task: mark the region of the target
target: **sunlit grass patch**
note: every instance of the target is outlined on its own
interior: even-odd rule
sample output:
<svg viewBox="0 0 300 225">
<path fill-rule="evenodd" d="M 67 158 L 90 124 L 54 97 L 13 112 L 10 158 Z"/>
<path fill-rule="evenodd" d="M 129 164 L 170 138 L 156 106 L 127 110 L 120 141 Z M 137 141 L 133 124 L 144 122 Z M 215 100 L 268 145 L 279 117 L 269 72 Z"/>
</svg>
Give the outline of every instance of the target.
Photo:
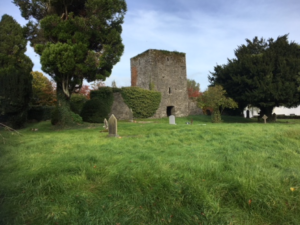
<svg viewBox="0 0 300 225">
<path fill-rule="evenodd" d="M 177 125 L 169 125 L 167 118 L 159 120 L 153 119 L 151 123 L 130 123 L 126 121 L 119 121 L 118 132 L 121 138 L 108 138 L 101 124 L 85 124 L 79 127 L 70 127 L 66 129 L 55 129 L 47 122 L 33 124 L 20 131 L 22 136 L 12 135 L 4 131 L 0 131 L 8 140 L 7 144 L 0 143 L 0 224 L 156 224 L 299 224 L 300 218 L 300 165 L 300 143 L 296 133 L 300 131 L 300 124 L 280 123 L 262 124 L 240 118 L 224 117 L 224 124 L 212 124 L 207 116 L 193 117 L 193 125 L 186 124 L 191 118 L 176 118 Z M 30 127 L 37 127 L 39 131 L 31 132 Z"/>
</svg>

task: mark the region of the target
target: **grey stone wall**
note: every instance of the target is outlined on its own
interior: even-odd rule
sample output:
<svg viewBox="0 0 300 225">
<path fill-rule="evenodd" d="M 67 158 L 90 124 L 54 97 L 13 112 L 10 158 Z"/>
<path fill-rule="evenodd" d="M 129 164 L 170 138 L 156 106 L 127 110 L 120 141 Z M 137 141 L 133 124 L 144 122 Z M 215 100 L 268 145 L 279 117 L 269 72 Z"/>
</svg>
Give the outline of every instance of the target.
<svg viewBox="0 0 300 225">
<path fill-rule="evenodd" d="M 147 50 L 147 51 L 135 57 L 131 58 L 131 85 L 140 87 L 149 90 L 151 87 L 162 93 L 162 99 L 160 105 L 153 118 L 159 118 L 168 116 L 168 114 L 172 114 L 178 117 L 186 116 L 189 115 L 189 103 L 187 91 L 187 86 L 186 63 L 185 53 L 170 52 L 158 50 Z"/>
<path fill-rule="evenodd" d="M 189 115 L 202 115 L 203 113 L 202 109 L 198 108 L 197 103 L 197 102 L 190 99 L 189 100 L 188 104 L 189 106 L 188 105 L 189 111 Z"/>
<path fill-rule="evenodd" d="M 114 115 L 117 119 L 118 120 L 131 120 L 132 118 L 132 113 L 130 109 L 124 102 L 124 100 L 121 94 L 122 93 L 114 93 L 114 99 L 111 111 L 112 112 L 108 115 L 114 114 Z"/>
</svg>

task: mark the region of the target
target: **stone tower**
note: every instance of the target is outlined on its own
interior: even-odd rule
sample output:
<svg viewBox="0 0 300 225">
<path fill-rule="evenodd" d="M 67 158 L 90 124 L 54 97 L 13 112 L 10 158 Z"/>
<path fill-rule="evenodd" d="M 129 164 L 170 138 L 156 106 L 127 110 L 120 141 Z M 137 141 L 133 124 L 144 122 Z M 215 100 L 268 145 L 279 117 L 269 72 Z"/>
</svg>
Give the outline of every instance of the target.
<svg viewBox="0 0 300 225">
<path fill-rule="evenodd" d="M 187 85 L 186 64 L 185 53 L 172 52 L 161 50 L 156 50 L 150 49 L 132 58 L 131 59 L 131 86 L 135 86 L 150 90 L 155 90 L 161 92 L 162 96 L 160 105 L 153 117 L 156 118 L 166 117 L 174 114 L 176 117 L 180 117 L 189 115 L 189 103 L 187 91 Z"/>
</svg>

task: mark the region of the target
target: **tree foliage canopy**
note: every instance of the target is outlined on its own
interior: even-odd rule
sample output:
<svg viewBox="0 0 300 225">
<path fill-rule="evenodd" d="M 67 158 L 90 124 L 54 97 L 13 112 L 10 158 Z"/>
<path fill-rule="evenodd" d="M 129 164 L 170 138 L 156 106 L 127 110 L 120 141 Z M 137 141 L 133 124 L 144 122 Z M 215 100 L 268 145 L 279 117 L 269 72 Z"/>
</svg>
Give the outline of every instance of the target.
<svg viewBox="0 0 300 225">
<path fill-rule="evenodd" d="M 14 0 L 14 3 L 19 6 L 23 17 L 27 19 L 31 19 L 27 26 L 27 36 L 35 50 L 41 57 L 42 70 L 50 75 L 57 83 L 57 88 L 58 92 L 63 91 L 64 95 L 68 99 L 74 90 L 80 88 L 85 77 L 89 82 L 98 79 L 105 80 L 106 77 L 110 76 L 113 66 L 119 61 L 124 49 L 121 37 L 122 27 L 121 27 L 127 7 L 124 0 L 21 0 Z"/>
<path fill-rule="evenodd" d="M 218 84 L 223 86 L 229 96 L 239 103 L 241 109 L 248 105 L 260 108 L 261 114 L 265 114 L 271 118 L 272 111 L 274 107 L 283 106 L 290 107 L 300 105 L 300 94 L 298 90 L 299 85 L 300 57 L 300 50 L 299 45 L 293 42 L 288 42 L 288 36 L 284 35 L 275 40 L 270 39 L 266 42 L 263 38 L 259 39 L 256 37 L 251 41 L 246 39 L 247 44 L 238 47 L 235 51 L 236 58 L 232 59 L 228 59 L 227 65 L 217 65 L 209 78 L 210 82 L 214 85 Z"/>
<path fill-rule="evenodd" d="M 31 73 L 33 77 L 32 84 L 33 97 L 32 95 L 32 101 L 31 101 L 33 105 L 48 106 L 54 105 L 56 101 L 56 98 L 54 89 L 52 85 L 51 81 L 40 72 L 36 71 L 32 72 Z"/>
<path fill-rule="evenodd" d="M 125 0 L 16 0 L 12 1 L 20 8 L 23 17 L 31 20 L 27 25 L 26 34 L 35 50 L 41 57 L 42 70 L 51 76 L 57 84 L 56 90 L 58 107 L 56 111 L 61 121 L 57 121 L 53 124 L 67 125 L 63 120 L 67 121 L 71 117 L 70 103 L 69 101 L 72 93 L 77 92 L 82 87 L 83 79 L 85 79 L 89 82 L 96 80 L 104 80 L 110 76 L 113 67 L 119 60 L 124 50 L 124 46 L 121 39 L 122 25 L 127 8 Z"/>
<path fill-rule="evenodd" d="M 0 115 L 5 115 L 9 116 L 11 122 L 14 127 L 20 127 L 26 121 L 26 113 L 32 93 L 32 87 L 31 85 L 32 77 L 30 73 L 32 69 L 33 65 L 32 61 L 25 54 L 27 41 L 25 38 L 23 29 L 10 15 L 3 15 L 0 24 Z"/>
</svg>

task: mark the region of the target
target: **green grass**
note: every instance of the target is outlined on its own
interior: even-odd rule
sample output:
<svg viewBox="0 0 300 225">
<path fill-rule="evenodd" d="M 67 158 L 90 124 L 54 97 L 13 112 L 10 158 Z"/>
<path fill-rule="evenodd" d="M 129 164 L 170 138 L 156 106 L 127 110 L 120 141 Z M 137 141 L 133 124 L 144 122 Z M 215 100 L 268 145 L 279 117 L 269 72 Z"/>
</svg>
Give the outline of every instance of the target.
<svg viewBox="0 0 300 225">
<path fill-rule="evenodd" d="M 107 224 L 111 225 L 154 224 L 237 224 L 265 224 L 300 224 L 300 123 L 296 120 L 265 124 L 241 118 L 222 117 L 225 122 L 221 124 L 212 124 L 208 116 L 193 117 L 193 125 L 185 125 L 191 118 L 176 118 L 177 125 L 168 125 L 168 119 L 153 120 L 149 123 L 140 123 L 118 122 L 118 133 L 123 138 L 108 138 L 101 124 L 85 124 L 64 130 L 51 127 L 50 122 L 35 123 L 20 131 L 21 136 L 2 130 L 0 138 L 0 224 L 18 225 L 23 224 Z M 38 128 L 38 132 L 32 132 L 30 128 Z"/>
</svg>

